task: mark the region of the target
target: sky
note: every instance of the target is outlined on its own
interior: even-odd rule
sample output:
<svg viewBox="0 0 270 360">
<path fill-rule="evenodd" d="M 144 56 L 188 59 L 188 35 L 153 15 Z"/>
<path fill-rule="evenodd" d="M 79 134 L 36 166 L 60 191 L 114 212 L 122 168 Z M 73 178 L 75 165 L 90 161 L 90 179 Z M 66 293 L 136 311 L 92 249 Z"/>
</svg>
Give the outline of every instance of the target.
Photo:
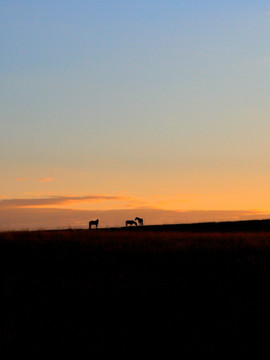
<svg viewBox="0 0 270 360">
<path fill-rule="evenodd" d="M 87 226 L 87 221 L 101 216 L 100 226 L 122 225 L 127 217 L 144 215 L 147 223 L 162 223 L 248 219 L 270 217 L 270 142 L 270 86 L 270 1 L 238 0 L 48 0 L 44 1 L 26 0 L 0 0 L 0 229 L 69 226 Z"/>
</svg>

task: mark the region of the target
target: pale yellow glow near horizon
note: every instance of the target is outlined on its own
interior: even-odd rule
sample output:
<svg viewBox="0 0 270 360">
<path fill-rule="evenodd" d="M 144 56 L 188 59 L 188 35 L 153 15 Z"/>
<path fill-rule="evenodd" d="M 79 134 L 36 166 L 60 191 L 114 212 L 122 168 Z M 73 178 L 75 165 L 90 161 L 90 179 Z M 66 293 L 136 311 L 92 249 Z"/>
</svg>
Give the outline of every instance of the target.
<svg viewBox="0 0 270 360">
<path fill-rule="evenodd" d="M 55 196 L 83 196 L 91 194 L 103 194 L 111 196 L 121 196 L 126 199 L 105 201 L 72 201 L 60 205 L 46 206 L 42 205 L 37 207 L 51 207 L 63 209 L 100 210 L 150 208 L 179 211 L 187 210 L 254 210 L 260 212 L 270 212 L 270 195 L 268 175 L 260 169 L 254 170 L 240 167 L 226 170 L 218 168 L 210 169 L 195 168 L 191 169 L 186 169 L 179 166 L 168 172 L 153 167 L 150 172 L 147 168 L 142 172 L 128 169 L 123 173 L 110 169 L 93 169 L 73 171 L 62 167 L 48 169 L 28 168 L 23 172 L 21 166 L 17 169 L 13 168 L 9 177 L 4 174 L 1 180 L 1 199 L 22 199 L 41 198 Z M 38 181 L 38 179 L 50 179 L 50 181 Z M 44 173 L 41 177 L 37 172 Z M 17 182 L 16 179 L 25 179 Z"/>
</svg>

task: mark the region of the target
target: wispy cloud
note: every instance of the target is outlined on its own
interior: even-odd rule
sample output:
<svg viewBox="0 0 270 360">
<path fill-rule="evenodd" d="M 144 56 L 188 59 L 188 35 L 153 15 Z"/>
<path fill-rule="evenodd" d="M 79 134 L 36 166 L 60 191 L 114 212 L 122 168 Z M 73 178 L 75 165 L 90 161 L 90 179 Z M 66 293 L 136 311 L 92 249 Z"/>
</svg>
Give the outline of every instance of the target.
<svg viewBox="0 0 270 360">
<path fill-rule="evenodd" d="M 121 196 L 99 195 L 88 195 L 86 196 L 55 196 L 40 198 L 32 198 L 10 199 L 4 199 L 0 201 L 0 208 L 19 208 L 49 206 L 67 205 L 72 204 L 78 204 L 84 202 L 114 201 L 121 200 L 121 201 L 129 199 L 127 197 Z"/>
<path fill-rule="evenodd" d="M 20 178 L 16 178 L 15 181 L 25 181 L 28 179 L 26 177 L 22 177 Z"/>
<path fill-rule="evenodd" d="M 46 178 L 39 178 L 38 181 L 40 182 L 44 182 L 53 181 L 54 179 L 55 178 L 48 177 Z"/>
<path fill-rule="evenodd" d="M 89 204 L 92 209 L 94 203 L 97 209 L 124 209 L 151 208 L 168 209 L 172 206 L 175 210 L 184 202 L 188 200 L 177 196 L 176 198 L 170 197 L 164 197 L 152 198 L 154 197 L 143 198 L 125 195 L 116 195 L 100 194 L 80 196 L 74 195 L 64 196 L 66 195 L 52 195 L 48 194 L 46 195 L 36 194 L 28 197 L 25 192 L 26 197 L 22 198 L 0 198 L 0 208 L 33 208 L 44 207 L 59 208 L 59 207 L 87 209 Z M 106 205 L 97 205 L 102 202 L 106 202 Z"/>
</svg>

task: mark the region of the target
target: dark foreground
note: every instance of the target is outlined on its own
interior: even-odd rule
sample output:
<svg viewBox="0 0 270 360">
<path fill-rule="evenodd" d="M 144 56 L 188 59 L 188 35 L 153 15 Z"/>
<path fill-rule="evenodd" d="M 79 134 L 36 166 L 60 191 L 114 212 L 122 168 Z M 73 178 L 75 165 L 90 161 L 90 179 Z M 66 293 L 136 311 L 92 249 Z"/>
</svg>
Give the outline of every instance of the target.
<svg viewBox="0 0 270 360">
<path fill-rule="evenodd" d="M 8 354 L 17 353 L 38 355 L 48 352 L 55 355 L 66 356 L 99 352 L 137 354 L 162 352 L 182 354 L 214 354 L 219 356 L 226 352 L 246 355 L 253 351 L 269 351 L 270 289 L 270 232 L 203 233 L 155 231 L 143 231 L 78 230 L 74 231 L 51 231 L 0 233 L 0 256 L 4 271 L 1 280 L 1 353 Z"/>
</svg>

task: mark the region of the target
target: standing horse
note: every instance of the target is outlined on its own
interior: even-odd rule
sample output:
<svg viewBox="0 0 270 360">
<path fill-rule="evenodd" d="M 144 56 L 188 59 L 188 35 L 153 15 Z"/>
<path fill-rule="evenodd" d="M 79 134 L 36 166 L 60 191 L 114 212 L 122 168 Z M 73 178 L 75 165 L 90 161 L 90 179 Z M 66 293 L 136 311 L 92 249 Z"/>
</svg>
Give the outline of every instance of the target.
<svg viewBox="0 0 270 360">
<path fill-rule="evenodd" d="M 126 226 L 130 225 L 130 226 L 134 225 L 137 226 L 137 223 L 133 220 L 126 220 L 125 224 Z"/>
<path fill-rule="evenodd" d="M 135 221 L 137 220 L 140 226 L 143 226 L 143 219 L 138 217 L 137 218 L 136 216 Z"/>
<path fill-rule="evenodd" d="M 97 220 L 93 221 L 89 221 L 89 228 L 90 230 L 92 225 L 93 225 L 97 226 L 95 227 L 98 228 L 99 220 L 98 218 Z"/>
</svg>

